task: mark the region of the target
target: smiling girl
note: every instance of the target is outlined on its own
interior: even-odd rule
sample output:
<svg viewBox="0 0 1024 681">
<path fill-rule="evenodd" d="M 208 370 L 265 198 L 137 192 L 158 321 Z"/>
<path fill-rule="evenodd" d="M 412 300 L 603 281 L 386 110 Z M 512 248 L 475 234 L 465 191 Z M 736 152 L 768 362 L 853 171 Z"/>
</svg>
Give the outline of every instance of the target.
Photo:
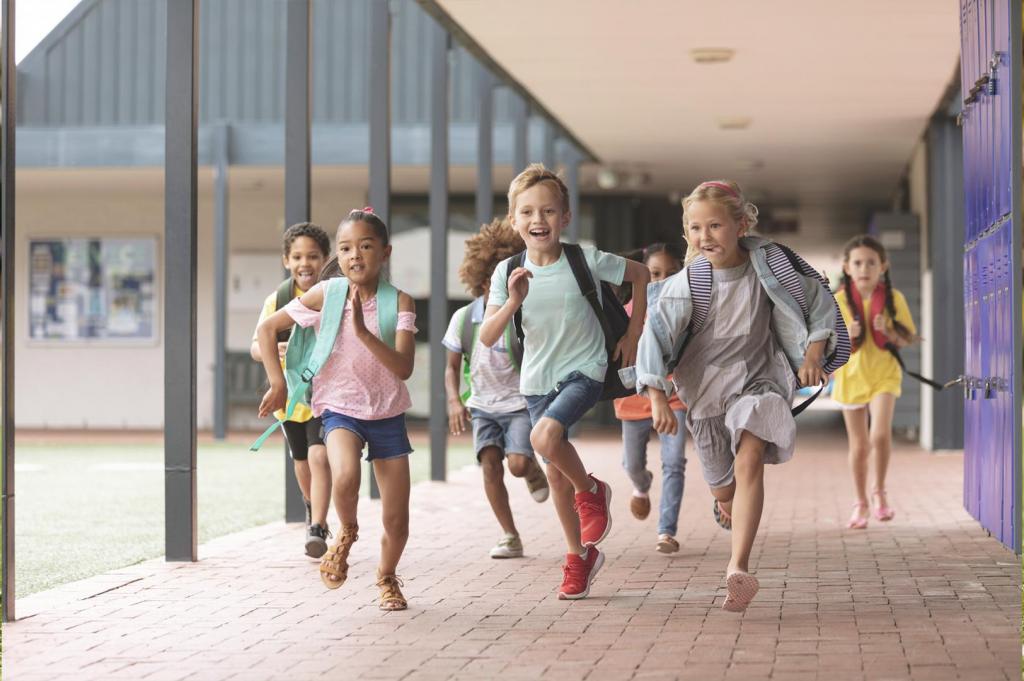
<svg viewBox="0 0 1024 681">
<path fill-rule="evenodd" d="M 412 451 L 406 430 L 405 411 L 412 405 L 405 382 L 413 372 L 415 322 L 414 303 L 409 295 L 394 290 L 380 275 L 391 253 L 386 224 L 369 208 L 352 211 L 338 227 L 336 260 L 342 274 L 348 279 L 348 296 L 332 353 L 312 382 L 312 412 L 322 420 L 333 487 L 333 500 L 342 526 L 339 538 L 323 557 L 320 568 L 321 578 L 328 588 L 339 588 L 347 578 L 349 551 L 358 537 L 357 507 L 360 482 L 360 457 L 365 446 L 380 487 L 384 530 L 377 574 L 381 610 L 399 610 L 408 607 L 395 571 L 407 541 L 410 485 L 408 456 Z M 258 410 L 261 417 L 283 407 L 288 393 L 279 362 L 272 360 L 277 332 L 294 324 L 318 327 L 328 290 L 327 282 L 321 282 L 258 325 L 257 335 L 270 386 Z M 383 341 L 379 319 L 395 319 L 394 347 Z M 388 300 L 397 305 L 397 311 L 378 308 L 379 294 L 389 289 Z"/>
<path fill-rule="evenodd" d="M 727 596 L 722 608 L 732 611 L 744 611 L 760 588 L 757 578 L 748 572 L 750 555 L 761 517 L 764 499 L 764 465 L 787 462 L 793 455 L 796 427 L 790 407 L 796 385 L 817 385 L 845 355 L 840 351 L 846 332 L 836 328 L 835 302 L 823 280 L 805 274 L 810 268 L 796 270 L 778 244 L 748 235 L 757 222 L 757 208 L 746 199 L 735 182 L 711 181 L 700 184 L 683 202 L 683 235 L 688 243 L 686 266 L 681 274 L 651 285 L 649 292 L 650 308 L 637 356 L 637 390 L 651 397 L 653 429 L 662 434 L 675 434 L 680 426 L 667 398 L 676 391 L 688 407 L 686 422 L 714 500 L 714 517 L 721 526 L 732 531 L 732 552 L 726 571 Z M 803 299 L 802 306 L 779 280 L 790 281 Z M 679 358 L 670 382 L 666 378 L 669 362 Z"/>
</svg>

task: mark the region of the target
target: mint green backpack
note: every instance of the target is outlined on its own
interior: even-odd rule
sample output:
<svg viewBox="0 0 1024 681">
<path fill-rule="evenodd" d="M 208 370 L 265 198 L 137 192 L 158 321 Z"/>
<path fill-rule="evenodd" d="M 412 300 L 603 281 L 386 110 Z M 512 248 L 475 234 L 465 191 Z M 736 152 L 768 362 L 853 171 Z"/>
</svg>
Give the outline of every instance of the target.
<svg viewBox="0 0 1024 681">
<path fill-rule="evenodd" d="M 326 362 L 332 352 L 341 323 L 348 293 L 348 279 L 343 277 L 328 279 L 325 285 L 324 300 L 321 312 L 320 333 L 316 333 L 312 326 L 305 328 L 295 325 L 292 330 L 285 357 L 285 376 L 288 389 L 288 399 L 284 418 L 276 421 L 251 445 L 250 450 L 257 451 L 271 434 L 286 421 L 290 420 L 297 404 L 310 406 L 311 382 Z M 381 279 L 376 293 L 380 339 L 390 347 L 395 348 L 398 311 L 398 290 L 385 280 Z"/>
</svg>

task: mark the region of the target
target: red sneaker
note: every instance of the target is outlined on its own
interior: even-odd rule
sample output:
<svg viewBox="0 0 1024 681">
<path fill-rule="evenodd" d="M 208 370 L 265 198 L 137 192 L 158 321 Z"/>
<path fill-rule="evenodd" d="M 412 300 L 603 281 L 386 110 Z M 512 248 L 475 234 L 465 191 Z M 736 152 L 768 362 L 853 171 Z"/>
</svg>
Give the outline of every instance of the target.
<svg viewBox="0 0 1024 681">
<path fill-rule="evenodd" d="M 597 484 L 597 492 L 576 492 L 574 508 L 579 517 L 581 530 L 581 543 L 585 546 L 594 546 L 601 542 L 608 534 L 612 523 L 609 509 L 611 497 L 611 489 L 608 484 L 599 480 L 591 474 L 587 476 Z"/>
<path fill-rule="evenodd" d="M 590 546 L 588 550 L 588 554 L 585 560 L 580 556 L 572 553 L 566 555 L 566 562 L 563 566 L 563 581 L 558 593 L 558 598 L 564 600 L 572 600 L 585 598 L 589 593 L 591 583 L 604 562 L 604 556 L 596 547 Z"/>
</svg>

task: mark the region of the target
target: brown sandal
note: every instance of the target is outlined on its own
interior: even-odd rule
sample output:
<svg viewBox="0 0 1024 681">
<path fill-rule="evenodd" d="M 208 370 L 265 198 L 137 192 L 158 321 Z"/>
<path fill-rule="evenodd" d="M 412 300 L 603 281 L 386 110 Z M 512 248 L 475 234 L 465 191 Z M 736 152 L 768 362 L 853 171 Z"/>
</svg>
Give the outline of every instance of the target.
<svg viewBox="0 0 1024 681">
<path fill-rule="evenodd" d="M 347 559 L 352 545 L 358 538 L 358 525 L 343 525 L 340 535 L 336 543 L 327 550 L 322 559 L 319 568 L 320 578 L 328 589 L 338 589 L 347 579 L 348 564 Z"/>
<path fill-rule="evenodd" d="M 400 578 L 393 574 L 389 575 L 379 575 L 379 579 L 376 584 L 380 589 L 380 598 L 379 609 L 387 611 L 392 611 L 405 610 L 407 607 L 407 602 L 400 589 L 405 584 Z"/>
</svg>

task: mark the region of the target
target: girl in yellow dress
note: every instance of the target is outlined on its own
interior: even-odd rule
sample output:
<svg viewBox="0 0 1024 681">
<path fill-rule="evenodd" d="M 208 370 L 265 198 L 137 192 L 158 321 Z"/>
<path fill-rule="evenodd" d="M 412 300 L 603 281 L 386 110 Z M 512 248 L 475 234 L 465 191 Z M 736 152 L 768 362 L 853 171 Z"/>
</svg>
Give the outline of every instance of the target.
<svg viewBox="0 0 1024 681">
<path fill-rule="evenodd" d="M 856 499 L 848 528 L 865 529 L 868 523 L 869 507 L 867 488 L 869 450 L 874 461 L 873 496 L 874 517 L 880 521 L 892 520 L 894 512 L 887 502 L 885 483 L 891 449 L 891 431 L 895 402 L 901 393 L 902 370 L 893 352 L 917 340 L 915 325 L 903 294 L 892 287 L 885 248 L 875 238 L 865 235 L 852 238 L 843 248 L 843 285 L 835 297 L 848 328 L 853 350 L 848 362 L 836 372 L 833 398 L 842 405 L 849 444 L 849 463 L 853 477 Z"/>
</svg>

